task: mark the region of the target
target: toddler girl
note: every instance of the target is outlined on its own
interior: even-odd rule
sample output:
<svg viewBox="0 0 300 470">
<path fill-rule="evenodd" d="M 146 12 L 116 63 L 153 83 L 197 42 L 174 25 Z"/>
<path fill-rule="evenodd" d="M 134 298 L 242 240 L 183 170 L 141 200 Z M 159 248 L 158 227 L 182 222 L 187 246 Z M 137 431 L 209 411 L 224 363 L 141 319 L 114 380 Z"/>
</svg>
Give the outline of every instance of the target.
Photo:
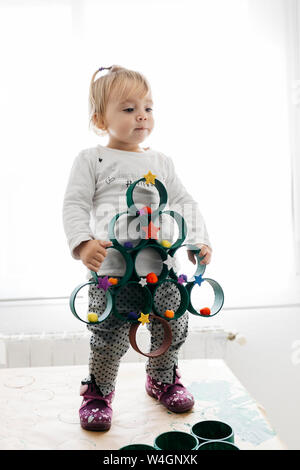
<svg viewBox="0 0 300 470">
<path fill-rule="evenodd" d="M 134 182 L 150 171 L 163 183 L 167 191 L 169 208 L 182 214 L 187 224 L 188 231 L 185 243 L 191 243 L 201 248 L 202 263 L 209 264 L 211 256 L 211 248 L 205 224 L 195 201 L 188 193 L 177 175 L 171 158 L 152 148 L 144 148 L 139 145 L 151 134 L 154 126 L 152 93 L 148 81 L 141 73 L 115 65 L 107 68 L 102 67 L 94 73 L 91 81 L 89 98 L 90 124 L 98 135 L 105 135 L 109 138 L 106 146 L 99 145 L 81 151 L 74 161 L 65 194 L 63 208 L 63 222 L 71 254 L 76 259 L 80 259 L 87 268 L 87 278 L 91 280 L 91 270 L 99 275 L 120 276 L 125 274 L 118 250 L 108 249 L 112 244 L 108 239 L 108 224 L 115 215 L 126 211 L 126 189 Z M 79 413 L 81 425 L 84 429 L 102 431 L 110 429 L 112 417 L 112 403 L 120 360 L 129 348 L 129 329 L 132 324 L 110 315 L 102 323 L 86 325 L 92 333 L 90 343 L 89 376 L 81 382 L 80 394 L 83 398 Z M 181 382 L 178 367 L 178 353 L 187 336 L 188 328 L 188 311 L 179 318 L 169 321 L 173 337 L 171 347 L 162 356 L 149 358 L 146 364 L 146 392 L 172 412 L 186 412 L 193 407 L 194 399 Z M 134 196 L 135 205 L 158 207 L 158 194 L 154 185 L 141 183 L 135 187 Z M 167 282 L 165 287 L 157 290 L 157 299 L 163 306 L 174 305 L 174 311 L 180 302 L 176 286 Z M 139 262 L 142 267 L 137 274 L 141 277 L 158 270 L 162 263 L 145 249 L 140 251 Z M 89 286 L 89 312 L 103 313 L 105 307 L 105 291 L 94 285 Z M 147 326 L 151 334 L 151 352 L 161 344 L 162 324 L 153 319 Z M 127 216 L 118 218 L 118 240 L 134 242 L 134 234 L 128 233 L 128 227 L 123 224 Z M 127 312 L 133 311 L 135 300 L 125 293 L 117 307 Z M 195 264 L 193 252 L 188 250 L 188 258 Z M 95 79 L 100 71 L 102 76 Z M 183 206 L 188 211 L 182 212 Z"/>
</svg>

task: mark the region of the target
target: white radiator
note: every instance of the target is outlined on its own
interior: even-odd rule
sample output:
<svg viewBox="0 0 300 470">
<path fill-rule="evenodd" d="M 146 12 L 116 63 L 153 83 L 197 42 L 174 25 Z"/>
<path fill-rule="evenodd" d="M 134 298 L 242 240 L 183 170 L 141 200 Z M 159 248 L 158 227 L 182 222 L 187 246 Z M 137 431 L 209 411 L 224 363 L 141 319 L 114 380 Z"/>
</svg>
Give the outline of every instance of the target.
<svg viewBox="0 0 300 470">
<path fill-rule="evenodd" d="M 0 336 L 0 368 L 32 367 L 74 365 L 81 365 L 88 364 L 89 352 L 90 351 L 89 344 L 90 332 L 73 333 L 67 332 L 61 333 L 35 334 L 4 335 Z M 229 332 L 220 327 L 206 327 L 190 330 L 187 340 L 180 350 L 179 358 L 183 359 L 196 358 L 225 358 L 227 342 L 237 337 L 237 333 Z M 141 350 L 146 351 L 148 350 L 150 336 L 148 330 L 144 329 L 137 333 L 137 341 Z M 126 362 L 145 362 L 147 358 L 137 353 L 131 347 L 122 360 Z M 239 337 L 238 343 L 243 344 L 243 337 Z"/>
</svg>

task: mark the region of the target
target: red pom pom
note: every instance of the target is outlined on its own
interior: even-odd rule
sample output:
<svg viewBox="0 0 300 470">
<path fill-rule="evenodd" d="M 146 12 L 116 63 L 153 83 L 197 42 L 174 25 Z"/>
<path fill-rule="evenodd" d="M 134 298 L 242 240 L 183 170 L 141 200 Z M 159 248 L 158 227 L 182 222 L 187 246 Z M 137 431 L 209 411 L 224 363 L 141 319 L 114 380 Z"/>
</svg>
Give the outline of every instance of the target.
<svg viewBox="0 0 300 470">
<path fill-rule="evenodd" d="M 152 272 L 147 274 L 146 279 L 147 283 L 156 283 L 158 280 L 158 278 L 156 274 Z"/>
<path fill-rule="evenodd" d="M 209 316 L 211 312 L 209 308 L 207 307 L 200 309 L 200 313 L 203 315 Z"/>
<path fill-rule="evenodd" d="M 147 211 L 148 214 L 151 214 L 152 213 L 152 209 L 148 206 L 145 206 L 143 209 Z"/>
</svg>

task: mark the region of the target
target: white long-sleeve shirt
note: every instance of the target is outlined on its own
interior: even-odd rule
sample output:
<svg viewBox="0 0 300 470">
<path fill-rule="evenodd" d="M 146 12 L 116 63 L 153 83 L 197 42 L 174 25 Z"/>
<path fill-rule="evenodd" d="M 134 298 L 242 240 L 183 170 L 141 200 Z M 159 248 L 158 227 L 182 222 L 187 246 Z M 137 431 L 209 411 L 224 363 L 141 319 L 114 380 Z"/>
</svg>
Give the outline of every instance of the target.
<svg viewBox="0 0 300 470">
<path fill-rule="evenodd" d="M 174 210 L 183 216 L 188 228 L 187 235 L 184 244 L 192 244 L 201 243 L 211 246 L 204 220 L 198 208 L 198 204 L 187 191 L 176 173 L 172 159 L 160 152 L 150 148 L 143 152 L 130 152 L 97 145 L 98 146 L 82 150 L 74 160 L 66 190 L 63 203 L 63 224 L 72 258 L 79 259 L 74 251 L 82 241 L 93 239 L 109 240 L 108 231 L 108 226 L 112 218 L 118 213 L 126 212 L 127 208 L 126 192 L 130 184 L 141 178 L 150 171 L 161 181 L 167 190 L 168 200 L 165 210 Z M 154 185 L 141 182 L 136 185 L 133 194 L 134 205 L 139 209 L 149 205 L 153 210 L 159 206 L 159 194 Z M 141 237 L 136 230 L 136 217 L 124 215 L 119 218 L 115 227 L 116 239 L 122 244 L 126 241 L 132 241 L 135 246 Z M 123 258 L 117 250 L 109 248 L 105 259 L 97 273 L 101 275 L 120 276 L 124 275 L 125 264 Z M 161 266 L 161 260 L 153 255 L 153 251 L 149 249 L 140 250 L 138 258 L 139 274 L 144 276 L 149 272 L 157 272 Z M 174 243 L 177 237 L 174 238 L 174 221 L 169 215 L 163 215 L 154 222 L 154 226 L 160 226 L 158 233 L 158 240 L 168 240 Z M 91 277 L 88 270 L 87 278 Z"/>
</svg>

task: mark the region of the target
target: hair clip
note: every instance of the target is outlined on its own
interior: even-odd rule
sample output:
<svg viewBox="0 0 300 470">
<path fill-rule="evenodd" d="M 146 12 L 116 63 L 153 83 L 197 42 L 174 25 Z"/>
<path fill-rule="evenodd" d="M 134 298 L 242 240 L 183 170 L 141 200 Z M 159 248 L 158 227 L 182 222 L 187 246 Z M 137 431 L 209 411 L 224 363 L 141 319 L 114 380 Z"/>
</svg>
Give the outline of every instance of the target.
<svg viewBox="0 0 300 470">
<path fill-rule="evenodd" d="M 111 67 L 100 67 L 98 70 L 98 72 L 104 70 L 109 70 L 113 67 L 109 66 Z"/>
</svg>

